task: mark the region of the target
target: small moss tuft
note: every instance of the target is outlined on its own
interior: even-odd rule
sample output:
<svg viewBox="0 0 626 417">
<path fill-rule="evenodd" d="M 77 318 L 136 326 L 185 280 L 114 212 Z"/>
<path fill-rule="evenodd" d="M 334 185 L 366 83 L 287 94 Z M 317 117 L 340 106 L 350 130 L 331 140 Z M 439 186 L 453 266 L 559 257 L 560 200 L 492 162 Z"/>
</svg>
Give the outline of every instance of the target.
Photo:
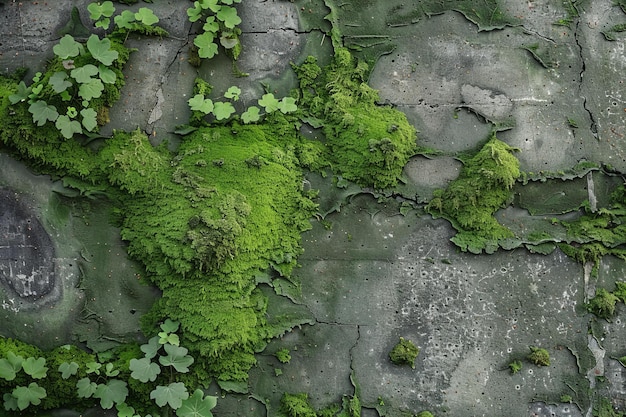
<svg viewBox="0 0 626 417">
<path fill-rule="evenodd" d="M 419 353 L 419 349 L 409 340 L 400 337 L 399 341 L 392 350 L 389 355 L 392 362 L 397 365 L 409 365 L 415 370 L 415 360 Z"/>
<path fill-rule="evenodd" d="M 279 350 L 275 353 L 276 358 L 282 363 L 285 364 L 290 362 L 291 358 L 290 352 L 289 349 L 284 348 Z"/>
<path fill-rule="evenodd" d="M 514 360 L 508 364 L 508 368 L 510 369 L 511 374 L 515 374 L 519 372 L 522 368 L 522 362 L 518 360 Z"/>
<path fill-rule="evenodd" d="M 541 366 L 550 366 L 550 358 L 549 353 L 546 349 L 533 346 L 530 347 L 531 352 L 528 356 L 529 361 L 536 365 Z"/>
<path fill-rule="evenodd" d="M 591 299 L 587 305 L 588 311 L 600 318 L 609 319 L 615 314 L 616 302 L 620 300 L 617 296 L 603 288 L 597 288 L 595 296 Z"/>
</svg>

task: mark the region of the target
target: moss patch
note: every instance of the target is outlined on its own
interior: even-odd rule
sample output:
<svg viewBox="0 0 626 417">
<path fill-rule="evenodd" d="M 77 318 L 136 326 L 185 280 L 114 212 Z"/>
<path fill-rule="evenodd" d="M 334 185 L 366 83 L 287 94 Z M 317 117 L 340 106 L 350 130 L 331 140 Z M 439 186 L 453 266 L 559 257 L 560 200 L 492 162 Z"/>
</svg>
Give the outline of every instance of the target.
<svg viewBox="0 0 626 417">
<path fill-rule="evenodd" d="M 501 240 L 515 236 L 509 229 L 497 222 L 493 215 L 510 200 L 512 187 L 520 176 L 519 162 L 513 154 L 515 149 L 497 139 L 494 132 L 491 137 L 478 153 L 464 161 L 464 166 L 458 178 L 450 183 L 446 189 L 435 190 L 433 199 L 428 203 L 426 209 L 434 218 L 443 217 L 450 221 L 458 233 L 451 240 L 464 251 L 479 253 L 484 250 L 491 252 L 498 248 Z"/>
<path fill-rule="evenodd" d="M 300 81 L 300 93 L 305 111 L 305 120 L 313 120 L 322 125 L 328 149 L 327 157 L 333 169 L 345 178 L 361 185 L 381 189 L 395 186 L 401 177 L 403 167 L 417 151 L 415 129 L 411 126 L 403 113 L 388 106 L 377 105 L 378 93 L 366 84 L 366 79 L 369 69 L 367 64 L 354 58 L 346 48 L 336 48 L 334 61 L 328 67 L 320 68 L 313 57 L 309 57 L 302 65 L 294 67 Z"/>
</svg>

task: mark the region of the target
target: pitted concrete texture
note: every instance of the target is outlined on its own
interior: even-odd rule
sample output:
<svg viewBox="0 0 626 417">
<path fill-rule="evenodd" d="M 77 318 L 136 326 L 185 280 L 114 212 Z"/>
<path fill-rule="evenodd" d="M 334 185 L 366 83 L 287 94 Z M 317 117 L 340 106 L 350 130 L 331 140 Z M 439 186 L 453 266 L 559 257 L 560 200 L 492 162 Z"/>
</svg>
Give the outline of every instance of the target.
<svg viewBox="0 0 626 417">
<path fill-rule="evenodd" d="M 9 288 L 20 297 L 34 300 L 42 298 L 52 291 L 55 285 L 54 247 L 50 237 L 34 214 L 21 199 L 20 194 L 7 189 L 0 189 L 0 234 L 2 243 L 0 245 L 0 282 Z"/>
</svg>

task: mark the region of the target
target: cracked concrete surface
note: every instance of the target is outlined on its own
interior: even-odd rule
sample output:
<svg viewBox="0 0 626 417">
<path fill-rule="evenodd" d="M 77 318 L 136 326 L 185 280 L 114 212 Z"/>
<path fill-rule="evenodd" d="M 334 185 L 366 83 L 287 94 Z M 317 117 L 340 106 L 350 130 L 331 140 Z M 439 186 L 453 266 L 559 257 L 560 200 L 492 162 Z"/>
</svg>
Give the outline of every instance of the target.
<svg viewBox="0 0 626 417">
<path fill-rule="evenodd" d="M 625 407 L 624 369 L 615 358 L 623 356 L 624 321 L 593 322 L 581 306 L 598 285 L 608 288 L 626 273 L 623 261 L 608 258 L 602 262 L 596 282 L 588 266 L 579 266 L 557 250 L 548 255 L 531 254 L 522 247 L 488 256 L 459 253 L 449 240 L 453 233 L 448 223 L 415 214 L 399 215 L 399 200 L 383 204 L 353 186 L 340 191 L 329 182 L 311 178 L 313 186 L 322 190 L 320 200 L 327 227 L 317 221 L 304 238 L 305 253 L 300 260 L 301 298 L 294 304 L 278 297 L 270 299 L 281 309 L 291 309 L 301 326 L 271 342 L 251 374 L 248 394 L 220 397 L 216 416 L 275 416 L 282 392 L 307 392 L 318 409 L 357 392 L 364 406 L 363 416 L 406 416 L 426 408 L 448 416 L 582 416 L 591 414 L 588 386 L 609 394 L 615 406 Z M 565 171 L 583 160 L 612 165 L 617 171 L 626 172 L 624 69 L 624 37 L 610 43 L 600 32 L 626 20 L 626 15 L 609 0 L 585 1 L 569 27 L 553 24 L 567 15 L 560 0 L 501 1 L 502 9 L 521 23 L 493 31 L 481 31 L 460 12 L 450 10 L 429 16 L 411 17 L 410 2 L 364 0 L 351 10 L 351 2 L 245 0 L 240 7 L 243 50 L 237 66 L 250 77 L 236 78 L 224 53 L 197 69 L 187 64 L 188 50 L 197 27 L 186 21 L 188 3 L 162 0 L 152 6 L 171 36 L 163 39 L 131 37 L 128 44 L 138 49 L 127 64 L 127 82 L 120 101 L 111 111 L 112 123 L 101 131 L 106 134 L 115 129 L 143 129 L 156 143 L 167 139 L 173 146 L 180 140 L 172 131 L 189 117 L 187 102 L 198 74 L 215 86 L 213 96 L 218 97 L 232 84 L 242 88 L 241 105 L 249 105 L 263 93 L 263 82 L 283 96 L 295 82 L 288 64 L 315 52 L 323 63 L 329 60 L 327 4 L 335 6 L 354 53 L 367 57 L 382 55 L 373 68 L 369 83 L 380 91 L 381 100 L 406 113 L 419 132 L 420 145 L 443 151 L 443 156 L 412 158 L 405 170 L 407 182 L 396 192 L 419 205 L 460 173 L 457 153 L 474 149 L 497 124 L 498 137 L 517 149 L 524 172 Z M 0 69 L 7 72 L 23 65 L 41 69 L 73 4 L 78 6 L 86 23 L 86 1 L 59 0 L 54 3 L 10 2 L 0 8 Z M 549 224 L 552 217 L 574 216 L 585 198 L 596 208 L 606 204 L 608 192 L 621 178 L 586 172 L 587 177 L 516 186 L 514 204 L 496 216 L 522 237 L 535 224 Z M 393 366 L 387 354 L 401 336 L 413 340 L 421 349 L 414 369 Z M 548 348 L 553 363 L 544 369 L 525 363 L 520 373 L 511 376 L 506 365 L 513 359 L 526 357 L 530 345 Z M 292 362 L 281 365 L 272 354 L 282 346 L 291 350 Z M 565 393 L 575 398 L 573 405 L 559 402 Z M 116 320 L 100 313 L 112 331 Z M 565 231 L 552 229 L 555 238 L 566 239 Z"/>
</svg>

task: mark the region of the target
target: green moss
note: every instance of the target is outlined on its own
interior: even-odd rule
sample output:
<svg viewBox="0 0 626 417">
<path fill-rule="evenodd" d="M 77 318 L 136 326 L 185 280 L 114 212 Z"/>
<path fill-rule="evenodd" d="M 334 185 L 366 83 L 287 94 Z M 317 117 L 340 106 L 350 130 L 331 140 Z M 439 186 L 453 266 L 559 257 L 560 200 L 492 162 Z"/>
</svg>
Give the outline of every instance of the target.
<svg viewBox="0 0 626 417">
<path fill-rule="evenodd" d="M 275 353 L 276 358 L 282 363 L 289 363 L 291 359 L 291 357 L 289 349 L 284 348 L 279 350 Z"/>
<path fill-rule="evenodd" d="M 389 354 L 390 359 L 394 364 L 399 365 L 408 365 L 415 370 L 415 360 L 419 353 L 419 349 L 409 340 L 400 337 L 399 341 L 394 347 Z"/>
<path fill-rule="evenodd" d="M 595 295 L 589 302 L 587 306 L 588 311 L 600 318 L 608 319 L 612 317 L 615 313 L 616 304 L 619 298 L 610 292 L 603 288 L 597 288 Z"/>
<path fill-rule="evenodd" d="M 318 66 L 315 59 L 311 57 L 307 58 L 303 64 L 294 68 L 299 78 L 301 102 L 306 114 L 321 122 L 329 151 L 327 157 L 333 169 L 345 178 L 361 185 L 381 189 L 395 186 L 401 178 L 403 166 L 417 151 L 415 130 L 407 120 L 404 114 L 390 107 L 377 105 L 378 93 L 367 85 L 366 81 L 369 70 L 368 65 L 355 59 L 346 48 L 337 48 L 333 62 L 323 69 Z"/>
<path fill-rule="evenodd" d="M 317 413 L 310 403 L 306 393 L 302 393 L 294 394 L 284 393 L 281 399 L 281 411 L 285 413 L 289 417 L 317 417 Z"/>
<path fill-rule="evenodd" d="M 483 250 L 497 248 L 500 240 L 514 236 L 510 230 L 497 222 L 493 215 L 498 209 L 502 208 L 511 197 L 511 189 L 513 185 L 520 176 L 519 161 L 513 155 L 515 149 L 497 139 L 494 132 L 491 137 L 478 153 L 464 162 L 464 166 L 458 178 L 450 183 L 446 189 L 435 190 L 433 197 L 425 209 L 435 218 L 442 217 L 450 221 L 458 234 L 451 240 L 464 251 L 479 253 Z"/>
<path fill-rule="evenodd" d="M 511 373 L 511 374 L 515 374 L 519 372 L 522 368 L 522 362 L 518 360 L 514 360 L 508 364 L 508 367 Z"/>
<path fill-rule="evenodd" d="M 539 366 L 550 366 L 550 359 L 549 352 L 545 349 L 532 346 L 530 348 L 531 353 L 528 356 L 528 360 L 532 363 Z"/>
<path fill-rule="evenodd" d="M 434 417 L 434 415 L 429 411 L 422 411 L 415 416 L 417 417 Z"/>
</svg>

